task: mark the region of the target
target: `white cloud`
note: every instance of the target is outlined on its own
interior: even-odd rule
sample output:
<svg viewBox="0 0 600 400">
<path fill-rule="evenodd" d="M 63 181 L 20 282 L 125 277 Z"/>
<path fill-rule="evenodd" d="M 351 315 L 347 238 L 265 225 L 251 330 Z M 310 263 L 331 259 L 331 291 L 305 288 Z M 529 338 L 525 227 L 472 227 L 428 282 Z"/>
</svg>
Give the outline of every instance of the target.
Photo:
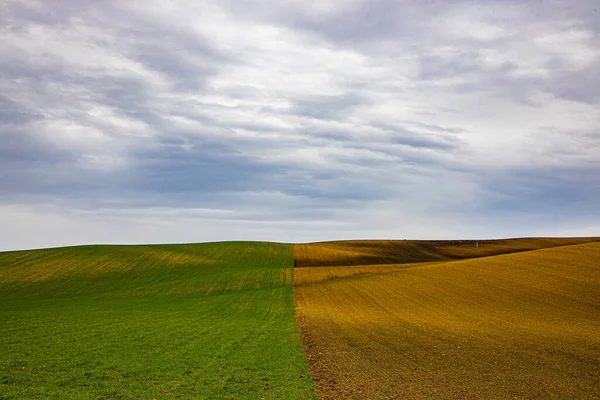
<svg viewBox="0 0 600 400">
<path fill-rule="evenodd" d="M 0 52 L 0 89 L 6 112 L 0 114 L 0 133 L 7 150 L 0 153 L 0 182 L 6 189 L 4 216 L 25 232 L 16 240 L 25 243 L 36 213 L 48 228 L 71 223 L 80 233 L 56 241 L 76 240 L 163 241 L 193 240 L 192 231 L 223 240 L 231 228 L 241 238 L 331 238 L 356 235 L 424 237 L 481 234 L 533 232 L 525 223 L 500 228 L 502 221 L 513 220 L 509 205 L 516 197 L 527 196 L 519 205 L 548 193 L 547 171 L 594 170 L 600 161 L 598 108 L 600 76 L 593 72 L 600 64 L 600 47 L 594 25 L 587 23 L 584 14 L 559 18 L 531 3 L 489 2 L 460 2 L 453 5 L 408 3 L 398 6 L 384 1 L 282 2 L 212 1 L 89 2 L 77 7 L 61 3 L 53 15 L 45 2 L 9 3 Z M 149 228 L 146 237 L 133 212 L 118 216 L 132 225 L 115 236 L 99 215 L 111 214 L 104 208 L 96 215 L 80 214 L 110 204 L 114 210 L 138 208 L 148 226 L 168 226 L 164 230 Z M 216 218 L 197 213 L 197 209 L 226 209 L 231 215 Z M 581 199 L 593 194 L 579 182 L 570 189 Z M 522 191 L 520 175 L 534 174 L 531 191 Z M 38 210 L 48 197 L 61 206 L 54 210 Z M 561 207 L 557 199 L 550 210 L 540 210 L 531 220 Z M 598 80 L 583 86 L 580 76 Z M 185 227 L 176 233 L 170 219 Z M 566 224 L 551 215 L 557 227 Z M 0 238 L 11 235 L 6 227 Z"/>
</svg>

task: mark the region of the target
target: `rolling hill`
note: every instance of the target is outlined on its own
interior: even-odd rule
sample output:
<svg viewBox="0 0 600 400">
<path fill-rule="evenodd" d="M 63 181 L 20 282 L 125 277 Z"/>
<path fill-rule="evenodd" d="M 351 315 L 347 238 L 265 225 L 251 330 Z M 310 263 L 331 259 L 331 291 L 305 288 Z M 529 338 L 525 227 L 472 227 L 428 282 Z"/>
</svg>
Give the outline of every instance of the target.
<svg viewBox="0 0 600 400">
<path fill-rule="evenodd" d="M 294 250 L 296 267 L 344 266 L 386 264 L 400 264 L 420 262 L 443 261 L 480 257 L 524 251 L 599 241 L 600 238 L 523 238 L 475 241 L 471 240 L 353 240 L 296 244 Z"/>
<path fill-rule="evenodd" d="M 89 246 L 0 253 L 0 399 L 237 399 L 316 398 L 301 344 L 294 308 L 292 246 L 283 244 L 232 242 L 185 245 L 123 246 Z"/>
<path fill-rule="evenodd" d="M 87 246 L 0 253 L 0 399 L 286 399 L 312 399 L 321 398 L 389 399 L 538 398 L 600 398 L 600 238 L 533 238 L 480 241 L 477 247 L 473 241 L 343 241 L 293 245 L 257 242 L 235 242 L 173 245 Z"/>
<path fill-rule="evenodd" d="M 463 260 L 413 264 L 349 266 L 350 261 L 390 261 L 390 253 L 403 260 L 397 245 L 388 250 L 374 249 L 362 243 L 334 244 L 335 250 L 343 249 L 341 260 L 336 260 L 329 248 L 307 255 L 306 244 L 298 254 L 304 262 L 319 253 L 325 257 L 315 264 L 342 264 L 346 267 L 309 267 L 296 269 L 296 301 L 305 347 L 320 398 L 424 399 L 517 398 L 563 399 L 570 398 L 593 399 L 600 397 L 600 242 L 557 247 Z M 427 252 L 448 257 L 465 254 L 459 246 L 427 246 Z M 522 250 L 530 243 L 516 241 L 506 247 Z M 368 256 L 348 255 L 347 249 L 357 247 Z M 384 254 L 382 258 L 374 260 L 373 253 Z"/>
</svg>

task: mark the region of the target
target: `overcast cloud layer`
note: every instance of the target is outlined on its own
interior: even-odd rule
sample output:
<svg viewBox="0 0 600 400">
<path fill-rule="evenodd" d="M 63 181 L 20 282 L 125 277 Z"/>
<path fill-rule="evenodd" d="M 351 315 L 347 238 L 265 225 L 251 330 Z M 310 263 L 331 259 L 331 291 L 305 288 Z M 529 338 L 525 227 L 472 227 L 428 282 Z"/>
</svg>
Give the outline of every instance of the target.
<svg viewBox="0 0 600 400">
<path fill-rule="evenodd" d="M 600 5 L 595 1 L 412 1 L 340 0 L 323 2 L 230 0 L 226 1 L 103 1 L 97 0 L 7 1 L 0 4 L 0 250 L 87 243 L 195 242 L 217 240 L 305 241 L 356 238 L 482 238 L 516 236 L 600 235 Z"/>
</svg>

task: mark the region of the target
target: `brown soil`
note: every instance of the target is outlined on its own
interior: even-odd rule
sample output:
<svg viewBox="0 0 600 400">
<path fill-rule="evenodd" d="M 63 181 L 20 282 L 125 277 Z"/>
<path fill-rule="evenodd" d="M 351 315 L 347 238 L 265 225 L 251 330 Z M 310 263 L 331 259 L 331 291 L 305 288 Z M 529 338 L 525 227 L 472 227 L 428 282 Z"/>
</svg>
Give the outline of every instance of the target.
<svg viewBox="0 0 600 400">
<path fill-rule="evenodd" d="M 600 310 L 598 306 L 600 284 L 600 244 L 592 243 L 470 260 L 432 263 L 396 268 L 392 266 L 373 266 L 360 275 L 336 274 L 338 267 L 320 268 L 313 274 L 303 274 L 301 267 L 296 272 L 296 279 L 304 280 L 296 288 L 296 303 L 302 337 L 314 381 L 321 399 L 441 399 L 518 398 L 560 399 L 565 398 L 600 399 Z"/>
<path fill-rule="evenodd" d="M 362 240 L 340 241 L 299 244 L 294 245 L 295 261 L 295 267 L 342 266 L 389 264 L 398 264 L 449 260 L 481 257 L 569 245 L 600 241 L 600 238 L 589 237 L 585 238 L 526 238 L 476 241 L 472 240 Z"/>
</svg>

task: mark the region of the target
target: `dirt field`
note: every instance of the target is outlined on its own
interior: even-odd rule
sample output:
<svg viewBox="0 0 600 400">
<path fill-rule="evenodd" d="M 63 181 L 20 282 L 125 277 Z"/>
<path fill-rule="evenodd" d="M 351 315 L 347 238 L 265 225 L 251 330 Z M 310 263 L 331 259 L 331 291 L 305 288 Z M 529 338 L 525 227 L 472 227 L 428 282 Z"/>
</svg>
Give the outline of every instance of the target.
<svg viewBox="0 0 600 400">
<path fill-rule="evenodd" d="M 381 265 L 364 267 L 297 268 L 295 274 L 297 307 L 305 348 L 320 398 L 390 399 L 399 398 L 418 399 L 487 398 L 600 399 L 600 243 L 591 243 L 466 260 L 415 265 Z M 456 254 L 461 245 L 435 251 L 446 256 Z M 304 262 L 316 257 L 300 246 L 298 254 Z M 522 242 L 505 244 L 512 249 L 526 247 Z M 349 249 L 341 258 L 347 263 L 352 257 Z M 322 250 L 325 259 L 332 254 Z"/>
<path fill-rule="evenodd" d="M 295 261 L 296 267 L 336 266 L 346 266 L 384 264 L 394 264 L 437 261 L 444 261 L 480 257 L 546 248 L 600 241 L 600 238 L 520 238 L 516 239 L 486 240 L 479 241 L 469 240 L 364 240 L 340 241 L 300 244 L 294 245 Z"/>
</svg>

